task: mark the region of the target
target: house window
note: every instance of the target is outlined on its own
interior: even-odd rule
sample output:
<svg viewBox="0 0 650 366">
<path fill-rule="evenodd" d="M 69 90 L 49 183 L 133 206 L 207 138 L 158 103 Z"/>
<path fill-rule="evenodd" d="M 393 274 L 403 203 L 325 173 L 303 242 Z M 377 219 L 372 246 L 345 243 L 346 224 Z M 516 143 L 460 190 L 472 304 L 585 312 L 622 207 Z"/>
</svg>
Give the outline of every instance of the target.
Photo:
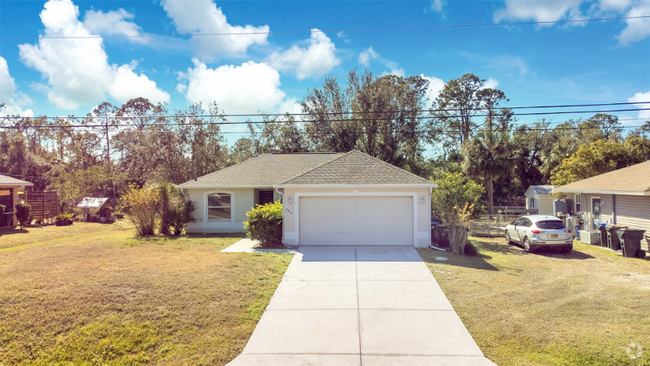
<svg viewBox="0 0 650 366">
<path fill-rule="evenodd" d="M 575 195 L 575 212 L 576 214 L 580 212 L 581 210 L 581 195 Z"/>
<path fill-rule="evenodd" d="M 533 209 L 536 208 L 535 205 L 535 199 L 533 198 L 529 198 L 529 209 Z"/>
<path fill-rule="evenodd" d="M 231 206 L 232 198 L 231 194 L 225 193 L 212 193 L 207 196 L 208 221 L 230 221 L 232 216 L 232 210 Z"/>
</svg>

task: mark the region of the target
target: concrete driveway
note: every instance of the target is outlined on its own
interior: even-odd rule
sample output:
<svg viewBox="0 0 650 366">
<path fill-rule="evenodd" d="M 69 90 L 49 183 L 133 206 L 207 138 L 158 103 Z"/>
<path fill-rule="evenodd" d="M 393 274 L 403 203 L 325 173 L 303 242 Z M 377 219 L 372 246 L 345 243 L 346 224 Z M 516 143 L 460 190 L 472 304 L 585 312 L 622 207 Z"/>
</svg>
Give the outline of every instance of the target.
<svg viewBox="0 0 650 366">
<path fill-rule="evenodd" d="M 378 365 L 495 365 L 485 358 L 415 249 L 411 247 L 347 247 L 301 247 L 289 266 L 270 303 L 241 355 L 229 364 L 233 366 L 252 365 Z"/>
</svg>

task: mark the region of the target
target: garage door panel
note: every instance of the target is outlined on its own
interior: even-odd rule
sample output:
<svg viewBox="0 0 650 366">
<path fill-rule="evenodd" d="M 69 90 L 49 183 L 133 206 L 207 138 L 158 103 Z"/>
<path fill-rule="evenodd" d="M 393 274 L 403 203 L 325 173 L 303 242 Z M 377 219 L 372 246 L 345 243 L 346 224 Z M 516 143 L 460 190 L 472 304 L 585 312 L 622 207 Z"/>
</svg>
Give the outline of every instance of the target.
<svg viewBox="0 0 650 366">
<path fill-rule="evenodd" d="M 299 228 L 301 245 L 413 245 L 413 197 L 302 197 L 299 202 Z"/>
</svg>

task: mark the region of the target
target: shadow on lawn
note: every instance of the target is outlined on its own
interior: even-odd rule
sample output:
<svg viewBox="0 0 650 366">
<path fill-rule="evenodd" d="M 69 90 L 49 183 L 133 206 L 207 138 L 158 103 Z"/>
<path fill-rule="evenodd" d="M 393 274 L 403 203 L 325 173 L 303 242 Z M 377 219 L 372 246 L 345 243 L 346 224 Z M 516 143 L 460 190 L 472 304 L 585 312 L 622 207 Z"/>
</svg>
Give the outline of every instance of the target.
<svg viewBox="0 0 650 366">
<path fill-rule="evenodd" d="M 23 228 L 13 227 L 2 227 L 4 228 L 0 228 L 0 236 L 5 235 L 15 234 L 28 233 L 29 231 Z"/>
<path fill-rule="evenodd" d="M 569 253 L 564 253 L 557 248 L 541 247 L 536 249 L 532 255 L 539 255 L 542 256 L 563 259 L 567 259 L 582 260 L 595 258 L 593 256 L 574 249 Z M 480 248 L 487 251 L 513 255 L 531 255 L 531 254 L 525 252 L 524 248 L 517 244 L 510 245 L 503 243 L 483 242 L 485 241 L 476 240 Z"/>
<path fill-rule="evenodd" d="M 485 260 L 493 258 L 481 252 L 478 256 L 467 256 L 454 254 L 448 251 L 444 252 L 426 249 L 419 250 L 419 253 L 425 263 L 447 265 L 492 271 L 496 271 L 500 270 Z"/>
</svg>

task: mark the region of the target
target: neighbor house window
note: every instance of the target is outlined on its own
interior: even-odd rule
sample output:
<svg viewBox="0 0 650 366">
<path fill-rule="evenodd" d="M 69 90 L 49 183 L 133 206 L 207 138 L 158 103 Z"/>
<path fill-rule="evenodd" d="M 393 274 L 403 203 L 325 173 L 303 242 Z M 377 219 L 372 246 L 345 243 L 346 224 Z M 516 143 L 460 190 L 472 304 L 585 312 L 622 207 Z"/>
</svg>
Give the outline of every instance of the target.
<svg viewBox="0 0 650 366">
<path fill-rule="evenodd" d="M 529 209 L 534 209 L 535 207 L 535 199 L 533 198 L 529 198 Z"/>
<path fill-rule="evenodd" d="M 581 211 L 581 195 L 575 195 L 575 213 L 577 213 Z"/>
<path fill-rule="evenodd" d="M 232 198 L 231 194 L 225 193 L 212 193 L 207 196 L 208 221 L 222 221 L 226 220 L 229 221 L 231 220 L 232 210 L 231 206 Z"/>
</svg>

